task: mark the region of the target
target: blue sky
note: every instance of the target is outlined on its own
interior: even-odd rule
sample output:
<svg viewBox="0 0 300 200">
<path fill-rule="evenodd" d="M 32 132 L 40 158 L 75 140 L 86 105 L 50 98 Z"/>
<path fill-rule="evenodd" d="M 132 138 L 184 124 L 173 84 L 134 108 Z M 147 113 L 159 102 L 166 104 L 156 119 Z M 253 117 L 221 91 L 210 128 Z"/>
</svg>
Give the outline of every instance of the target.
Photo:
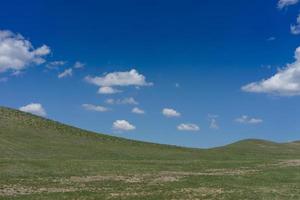
<svg viewBox="0 0 300 200">
<path fill-rule="evenodd" d="M 300 6 L 297 0 L 258 0 L 190 1 L 150 1 L 126 0 L 98 1 L 94 0 L 76 1 L 20 1 L 12 0 L 1 3 L 0 24 L 0 105 L 19 109 L 30 112 L 85 129 L 127 138 L 160 143 L 204 148 L 222 145 L 248 138 L 256 138 L 284 142 L 300 139 L 300 48 L 300 18 L 297 22 Z"/>
</svg>

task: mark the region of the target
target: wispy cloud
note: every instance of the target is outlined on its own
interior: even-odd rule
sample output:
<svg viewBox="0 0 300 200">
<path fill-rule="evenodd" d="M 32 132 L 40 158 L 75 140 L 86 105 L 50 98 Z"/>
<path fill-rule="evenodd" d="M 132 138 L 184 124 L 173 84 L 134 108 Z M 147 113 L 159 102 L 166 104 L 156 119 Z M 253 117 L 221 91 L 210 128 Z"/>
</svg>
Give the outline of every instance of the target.
<svg viewBox="0 0 300 200">
<path fill-rule="evenodd" d="M 51 70 L 54 69 L 56 70 L 60 68 L 59 67 L 63 66 L 68 62 L 64 61 L 53 61 L 51 62 L 50 62 L 46 64 L 46 68 L 51 69 Z"/>
<path fill-rule="evenodd" d="M 67 69 L 61 73 L 59 75 L 58 73 L 58 78 L 62 79 L 61 78 L 69 77 L 73 75 L 73 71 L 72 68 L 68 68 L 70 69 Z"/>
<path fill-rule="evenodd" d="M 105 112 L 109 110 L 108 108 L 101 106 L 90 104 L 82 104 L 82 106 L 85 110 L 99 112 Z"/>
<path fill-rule="evenodd" d="M 277 5 L 279 9 L 282 9 L 287 7 L 293 5 L 297 4 L 299 1 L 300 0 L 279 0 Z"/>
<path fill-rule="evenodd" d="M 235 119 L 235 122 L 243 124 L 259 124 L 263 122 L 263 120 L 259 118 L 253 118 L 246 115 L 244 115 L 240 117 Z"/>
<path fill-rule="evenodd" d="M 127 105 L 125 104 L 134 105 L 138 105 L 139 103 L 132 97 L 127 97 L 129 98 L 117 99 L 113 99 L 111 98 L 106 100 L 106 103 L 109 104 L 120 104 L 118 105 L 122 104 Z"/>
<path fill-rule="evenodd" d="M 276 37 L 270 37 L 266 39 L 268 40 L 266 41 L 272 41 L 276 40 Z"/>
<path fill-rule="evenodd" d="M 300 34 L 300 15 L 298 15 L 296 22 L 296 24 L 291 25 L 290 28 L 292 34 L 296 35 Z"/>
<path fill-rule="evenodd" d="M 199 131 L 200 129 L 200 127 L 198 125 L 190 123 L 183 123 L 179 125 L 178 124 L 177 129 L 180 131 Z"/>
<path fill-rule="evenodd" d="M 210 114 L 209 113 L 208 118 L 210 122 L 209 128 L 211 129 L 215 129 L 215 130 L 219 129 L 219 124 L 218 126 L 217 118 L 219 118 L 219 116 L 218 115 Z"/>
<path fill-rule="evenodd" d="M 76 69 L 80 69 L 84 68 L 86 64 L 78 61 L 76 62 L 75 63 L 73 67 Z"/>
</svg>

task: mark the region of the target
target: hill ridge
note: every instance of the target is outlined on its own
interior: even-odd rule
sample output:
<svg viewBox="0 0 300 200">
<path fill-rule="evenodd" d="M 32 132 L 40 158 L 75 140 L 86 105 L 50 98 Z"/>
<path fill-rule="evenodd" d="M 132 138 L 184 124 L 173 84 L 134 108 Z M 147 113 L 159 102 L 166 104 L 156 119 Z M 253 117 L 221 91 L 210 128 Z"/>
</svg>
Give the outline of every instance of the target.
<svg viewBox="0 0 300 200">
<path fill-rule="evenodd" d="M 26 118 L 32 118 L 40 122 L 44 122 L 43 125 L 45 125 L 45 123 L 51 123 L 51 125 L 54 125 L 60 127 L 66 127 L 72 129 L 74 129 L 78 131 L 87 133 L 87 136 L 92 136 L 97 138 L 119 140 L 125 140 L 129 142 L 133 142 L 149 144 L 156 145 L 161 145 L 180 148 L 197 149 L 203 149 L 201 148 L 194 148 L 175 145 L 166 144 L 162 144 L 144 141 L 136 140 L 129 139 L 110 135 L 83 129 L 82 128 L 71 125 L 70 125 L 45 117 L 38 116 L 30 113 L 25 112 L 11 108 L 2 106 L 0 106 L 0 119 L 4 117 L 3 114 L 6 114 L 6 118 L 8 113 L 15 115 L 15 117 L 19 116 Z M 263 143 L 274 144 L 283 144 L 300 143 L 300 139 L 299 141 L 283 142 L 282 143 L 276 142 L 270 140 L 262 139 L 250 138 L 249 138 L 237 141 L 222 146 L 210 148 L 205 148 L 208 149 L 221 148 L 223 147 L 241 144 L 246 143 L 254 143 L 258 144 Z M 41 127 L 44 128 L 48 128 L 46 127 Z"/>
</svg>

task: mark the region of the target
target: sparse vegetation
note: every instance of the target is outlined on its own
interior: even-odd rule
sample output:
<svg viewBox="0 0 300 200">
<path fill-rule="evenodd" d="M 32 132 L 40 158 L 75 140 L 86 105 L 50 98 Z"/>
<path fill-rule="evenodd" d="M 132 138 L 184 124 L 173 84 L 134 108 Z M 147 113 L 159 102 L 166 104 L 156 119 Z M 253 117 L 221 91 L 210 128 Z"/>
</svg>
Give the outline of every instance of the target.
<svg viewBox="0 0 300 200">
<path fill-rule="evenodd" d="M 175 199 L 255 199 L 273 200 L 280 199 L 300 199 L 300 142 L 281 144 L 257 140 L 247 140 L 226 146 L 207 150 L 193 149 L 139 142 L 89 132 L 8 108 L 0 108 L 0 199 L 20 199 L 24 200 L 39 199 L 77 199 L 83 200 L 106 199 Z"/>
</svg>

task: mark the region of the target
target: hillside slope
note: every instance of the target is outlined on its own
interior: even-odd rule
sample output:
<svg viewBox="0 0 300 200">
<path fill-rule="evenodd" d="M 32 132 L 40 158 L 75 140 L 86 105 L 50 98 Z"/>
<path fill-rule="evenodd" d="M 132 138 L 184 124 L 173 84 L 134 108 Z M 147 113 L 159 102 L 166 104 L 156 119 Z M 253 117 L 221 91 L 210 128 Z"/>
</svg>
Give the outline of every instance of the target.
<svg viewBox="0 0 300 200">
<path fill-rule="evenodd" d="M 226 146 L 207 150 L 183 148 L 172 146 L 138 142 L 86 131 L 32 115 L 11 109 L 0 107 L 0 199 L 220 199 L 300 199 L 300 142 L 281 144 L 259 140 L 245 140 Z"/>
</svg>

